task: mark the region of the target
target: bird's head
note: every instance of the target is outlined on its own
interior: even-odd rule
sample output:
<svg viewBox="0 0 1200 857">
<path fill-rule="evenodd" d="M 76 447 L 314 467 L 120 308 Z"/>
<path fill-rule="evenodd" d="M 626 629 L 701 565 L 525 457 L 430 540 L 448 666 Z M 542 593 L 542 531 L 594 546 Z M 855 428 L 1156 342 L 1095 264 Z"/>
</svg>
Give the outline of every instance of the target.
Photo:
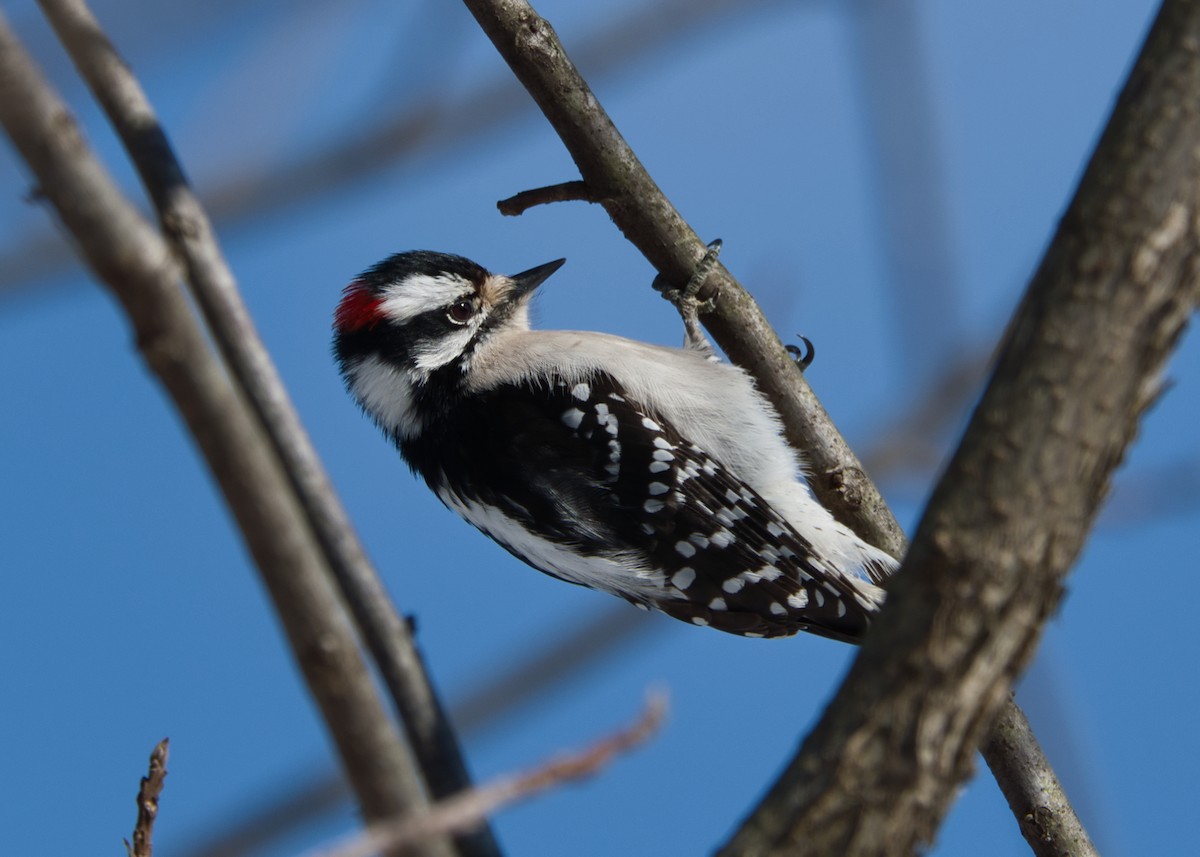
<svg viewBox="0 0 1200 857">
<path fill-rule="evenodd" d="M 534 290 L 566 261 L 560 259 L 512 276 L 494 274 L 462 256 L 426 251 L 412 251 L 394 255 L 365 271 L 345 289 L 334 318 L 334 352 L 347 387 L 363 408 L 387 431 L 399 439 L 420 431 L 422 397 L 441 399 L 457 390 L 477 350 L 492 336 L 506 330 L 528 330 L 528 305 Z"/>
</svg>

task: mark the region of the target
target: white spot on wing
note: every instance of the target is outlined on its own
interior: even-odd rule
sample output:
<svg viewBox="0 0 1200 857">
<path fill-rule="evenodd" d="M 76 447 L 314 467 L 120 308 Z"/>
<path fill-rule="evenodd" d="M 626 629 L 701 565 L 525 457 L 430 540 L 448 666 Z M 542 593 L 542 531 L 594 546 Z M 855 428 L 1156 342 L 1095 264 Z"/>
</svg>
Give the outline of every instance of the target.
<svg viewBox="0 0 1200 857">
<path fill-rule="evenodd" d="M 676 572 L 671 578 L 671 582 L 674 587 L 682 591 L 687 589 L 694 581 L 696 576 L 694 570 L 689 567 L 685 567 Z"/>
<path fill-rule="evenodd" d="M 578 429 L 583 419 L 584 415 L 582 411 L 576 408 L 571 408 L 564 412 L 561 418 L 563 423 L 571 429 Z"/>
<path fill-rule="evenodd" d="M 670 489 L 669 485 L 659 482 L 651 482 L 648 487 L 648 493 L 653 496 L 661 495 L 667 493 Z"/>
<path fill-rule="evenodd" d="M 571 391 L 571 396 L 576 399 L 582 401 L 586 401 L 590 395 L 590 388 L 588 384 L 583 382 L 580 382 L 573 387 Z"/>
<path fill-rule="evenodd" d="M 685 557 L 693 557 L 696 553 L 696 549 L 693 545 L 686 541 L 680 541 L 676 542 L 675 547 L 676 552 Z"/>
</svg>

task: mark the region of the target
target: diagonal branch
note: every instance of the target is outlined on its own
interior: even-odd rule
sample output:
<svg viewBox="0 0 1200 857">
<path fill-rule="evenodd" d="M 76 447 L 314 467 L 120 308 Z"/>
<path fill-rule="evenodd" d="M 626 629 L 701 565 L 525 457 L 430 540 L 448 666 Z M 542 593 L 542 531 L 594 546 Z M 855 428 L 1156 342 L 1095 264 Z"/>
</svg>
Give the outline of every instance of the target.
<svg viewBox="0 0 1200 857">
<path fill-rule="evenodd" d="M 122 195 L 83 140 L 76 123 L 0 16 L 0 122 L 38 181 L 40 195 L 50 202 L 97 277 L 107 284 L 128 315 L 147 366 L 157 375 L 194 437 L 224 495 L 275 604 L 294 653 L 333 738 L 366 818 L 381 819 L 420 809 L 428 803 L 415 764 L 377 694 L 348 615 L 332 583 L 316 541 L 269 442 L 209 344 L 179 283 L 179 268 L 167 244 Z M 446 842 L 435 839 L 423 848 L 429 855 L 450 853 Z"/>
<path fill-rule="evenodd" d="M 670 282 L 686 283 L 705 246 L 649 176 L 568 57 L 550 25 L 525 0 L 463 0 L 490 39 L 545 114 L 577 164 L 584 182 L 604 206 L 620 230 Z M 781 414 L 790 443 L 803 451 L 811 466 L 813 487 L 827 508 L 866 539 L 900 557 L 907 541 L 892 514 L 750 296 L 720 264 L 708 279 L 708 294 L 720 294 L 715 310 L 704 318 L 706 325 L 732 360 L 747 369 Z M 1040 759 L 1036 774 L 1023 778 L 1008 776 L 1017 767 L 1007 763 L 1008 744 L 997 741 L 987 744 L 988 762 L 994 769 L 1007 771 L 999 780 L 1013 807 L 1038 806 L 1049 782 L 1066 823 L 1081 828 L 1049 764 L 1033 740 L 1022 748 L 1029 757 Z M 1024 715 L 1010 702 L 1005 715 L 1015 721 L 1024 721 Z"/>
<path fill-rule="evenodd" d="M 1068 210 L 1008 330 L 994 373 L 953 458 L 933 494 L 885 609 L 838 695 L 787 770 L 722 854 L 908 854 L 931 841 L 957 789 L 970 773 L 973 751 L 986 734 L 989 749 L 1007 750 L 1020 733 L 992 725 L 1015 678 L 1028 662 L 1063 591 L 1063 579 L 1082 546 L 1144 413 L 1161 390 L 1161 373 L 1200 296 L 1200 4 L 1192 0 L 1165 1 Z M 1029 844 L 1044 854 L 1094 853 L 1082 830 L 1058 827 L 1051 801 L 1014 806 Z"/>
<path fill-rule="evenodd" d="M 157 211 L 164 232 L 185 266 L 191 291 L 204 314 L 218 347 L 271 441 L 380 673 L 403 723 L 432 797 L 440 799 L 469 786 L 470 782 L 457 739 L 428 676 L 409 629 L 394 606 L 340 502 L 242 300 L 204 208 L 192 190 L 144 91 L 82 0 L 41 0 L 42 8 L 80 72 L 113 123 L 138 170 Z M 486 828 L 463 844 L 466 853 L 483 857 L 498 851 Z"/>
</svg>

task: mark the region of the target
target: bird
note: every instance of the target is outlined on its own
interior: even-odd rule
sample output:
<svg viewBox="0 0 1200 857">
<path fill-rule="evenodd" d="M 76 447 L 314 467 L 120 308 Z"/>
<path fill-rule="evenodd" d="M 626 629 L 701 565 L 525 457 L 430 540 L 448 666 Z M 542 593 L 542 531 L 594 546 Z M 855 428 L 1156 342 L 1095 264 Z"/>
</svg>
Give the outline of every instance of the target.
<svg viewBox="0 0 1200 857">
<path fill-rule="evenodd" d="M 718 358 L 699 327 L 696 291 L 716 254 L 710 249 L 686 290 L 668 290 L 684 320 L 686 339 L 682 348 L 654 345 L 601 332 L 532 329 L 528 311 L 537 288 L 564 264 L 563 258 L 507 277 L 456 254 L 417 250 L 397 253 L 362 272 L 345 287 L 333 317 L 333 355 L 348 392 L 442 503 L 525 563 L 552 577 L 611 594 L 683 621 L 746 637 L 781 637 L 804 631 L 835 640 L 858 643 L 885 600 L 881 584 L 897 565 L 891 556 L 859 538 L 818 502 L 805 478 L 803 459 L 785 441 L 779 416 L 744 370 Z"/>
</svg>

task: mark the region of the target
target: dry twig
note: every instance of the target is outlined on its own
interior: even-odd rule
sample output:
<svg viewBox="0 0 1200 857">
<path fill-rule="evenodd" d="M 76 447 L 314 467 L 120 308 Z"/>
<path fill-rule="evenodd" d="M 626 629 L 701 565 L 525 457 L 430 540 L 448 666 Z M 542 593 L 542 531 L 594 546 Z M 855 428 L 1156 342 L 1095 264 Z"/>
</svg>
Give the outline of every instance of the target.
<svg viewBox="0 0 1200 857">
<path fill-rule="evenodd" d="M 600 197 L 593 193 L 585 182 L 576 180 L 524 191 L 497 202 L 497 208 L 504 216 L 518 216 L 534 206 L 567 201 L 582 201 L 593 203 L 602 201 Z"/>
<path fill-rule="evenodd" d="M 129 857 L 153 857 L 153 831 L 158 812 L 158 801 L 164 786 L 169 754 L 169 740 L 165 737 L 156 746 L 150 755 L 148 775 L 141 778 L 137 799 L 137 819 L 131 841 L 124 840 Z"/>
<path fill-rule="evenodd" d="M 501 807 L 571 781 L 594 775 L 618 755 L 628 751 L 646 740 L 659 728 L 666 712 L 666 697 L 656 693 L 648 699 L 645 709 L 634 724 L 595 743 L 582 751 L 560 756 L 523 773 L 498 779 L 441 801 L 420 815 L 377 824 L 342 844 L 315 853 L 312 857 L 366 857 L 381 852 L 402 853 L 414 844 L 435 835 L 460 833 L 476 826 Z"/>
</svg>

